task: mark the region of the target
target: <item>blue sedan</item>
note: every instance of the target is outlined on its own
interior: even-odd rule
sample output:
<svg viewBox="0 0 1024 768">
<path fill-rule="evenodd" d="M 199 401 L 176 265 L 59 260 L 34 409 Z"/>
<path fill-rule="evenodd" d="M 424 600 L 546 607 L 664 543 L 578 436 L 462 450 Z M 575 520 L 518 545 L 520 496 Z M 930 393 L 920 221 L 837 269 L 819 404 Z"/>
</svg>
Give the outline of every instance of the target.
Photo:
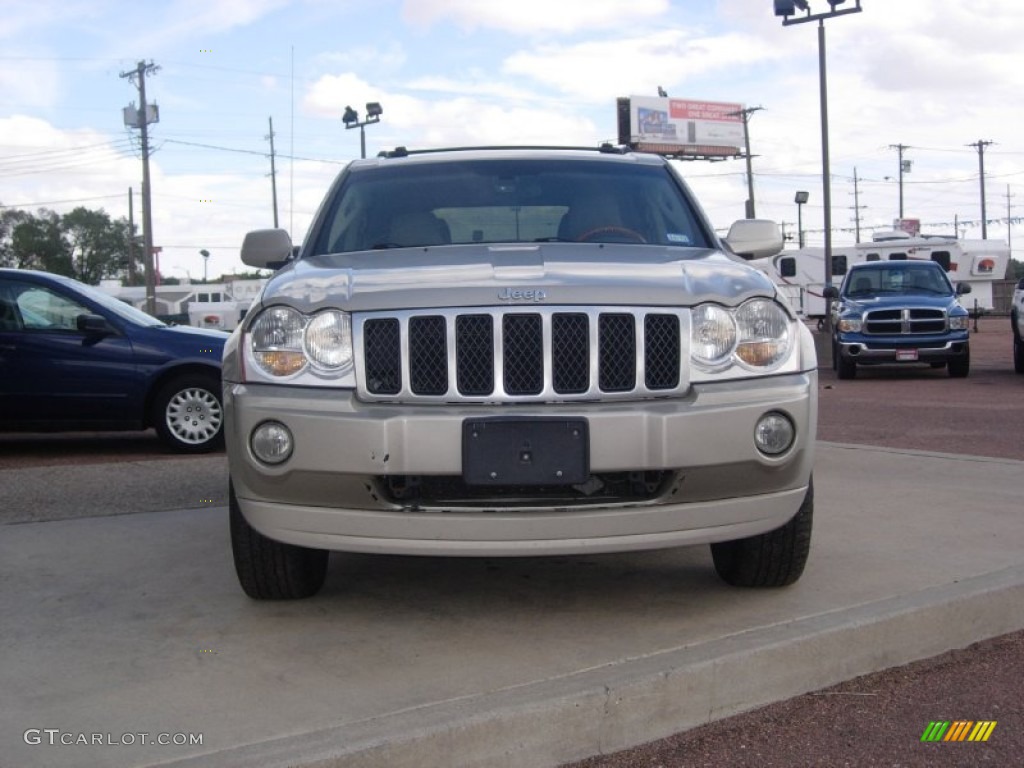
<svg viewBox="0 0 1024 768">
<path fill-rule="evenodd" d="M 221 358 L 227 333 L 189 327 L 170 326 L 94 288 L 66 277 L 30 270 L 0 269 L 0 431 L 139 430 L 153 427 L 166 444 L 176 451 L 197 453 L 212 450 L 223 445 L 223 413 L 220 372 Z"/>
</svg>

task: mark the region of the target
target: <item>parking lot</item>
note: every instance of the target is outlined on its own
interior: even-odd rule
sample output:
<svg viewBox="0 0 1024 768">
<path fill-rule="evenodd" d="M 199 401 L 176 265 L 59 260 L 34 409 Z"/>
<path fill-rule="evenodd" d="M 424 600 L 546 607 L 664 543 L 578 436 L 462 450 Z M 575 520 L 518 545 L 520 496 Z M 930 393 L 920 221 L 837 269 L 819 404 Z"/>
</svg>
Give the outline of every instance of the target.
<svg viewBox="0 0 1024 768">
<path fill-rule="evenodd" d="M 1012 372 L 1007 319 L 983 318 L 973 339 L 972 376 L 958 381 L 930 369 L 861 371 L 853 382 L 822 371 L 816 531 L 808 571 L 797 585 L 777 592 L 744 592 L 717 583 L 706 548 L 582 558 L 441 561 L 394 557 L 335 557 L 323 596 L 293 604 L 254 604 L 241 595 L 232 572 L 226 531 L 225 456 L 178 458 L 163 453 L 154 436 L 0 436 L 0 514 L 5 527 L 0 547 L 0 608 L 6 616 L 0 684 L 9 695 L 0 711 L 0 739 L 10 765 L 553 765 L 678 730 L 878 669 L 935 654 L 1024 626 L 1024 532 L 1019 525 L 1024 379 Z M 34 727 L 70 734 L 202 733 L 202 745 L 53 745 L 28 743 L 23 734 Z"/>
</svg>

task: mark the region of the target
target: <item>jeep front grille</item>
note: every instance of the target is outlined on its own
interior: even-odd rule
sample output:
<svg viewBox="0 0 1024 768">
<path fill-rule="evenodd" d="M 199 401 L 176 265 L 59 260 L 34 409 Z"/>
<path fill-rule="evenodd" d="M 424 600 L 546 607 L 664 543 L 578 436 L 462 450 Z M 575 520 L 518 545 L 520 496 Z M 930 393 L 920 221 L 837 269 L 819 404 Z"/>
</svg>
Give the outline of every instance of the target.
<svg viewBox="0 0 1024 768">
<path fill-rule="evenodd" d="M 876 335 L 896 335 L 942 333 L 947 330 L 947 319 L 945 310 L 932 308 L 875 309 L 866 313 L 864 323 L 864 333 Z"/>
<path fill-rule="evenodd" d="M 442 402 L 496 402 L 551 401 L 669 396 L 684 391 L 688 382 L 682 364 L 687 357 L 683 345 L 688 338 L 689 310 L 638 308 L 519 307 L 482 310 L 433 310 L 360 314 L 353 317 L 360 396 L 367 400 Z"/>
</svg>

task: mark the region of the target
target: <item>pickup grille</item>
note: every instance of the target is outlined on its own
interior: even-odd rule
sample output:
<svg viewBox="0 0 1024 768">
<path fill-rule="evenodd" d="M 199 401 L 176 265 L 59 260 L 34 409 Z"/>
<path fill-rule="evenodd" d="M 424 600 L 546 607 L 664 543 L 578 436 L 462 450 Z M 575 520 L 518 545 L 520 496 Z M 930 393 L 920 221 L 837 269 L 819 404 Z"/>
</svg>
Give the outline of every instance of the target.
<svg viewBox="0 0 1024 768">
<path fill-rule="evenodd" d="M 357 314 L 354 325 L 359 393 L 364 399 L 393 401 L 488 402 L 551 401 L 667 396 L 685 391 L 687 383 L 683 374 L 684 340 L 688 343 L 688 311 L 659 308 L 521 308 L 511 309 L 435 310 Z"/>
<path fill-rule="evenodd" d="M 864 333 L 876 335 L 898 335 L 944 333 L 947 329 L 947 318 L 945 310 L 932 308 L 905 308 L 897 309 L 872 310 L 866 313 L 864 323 Z"/>
</svg>

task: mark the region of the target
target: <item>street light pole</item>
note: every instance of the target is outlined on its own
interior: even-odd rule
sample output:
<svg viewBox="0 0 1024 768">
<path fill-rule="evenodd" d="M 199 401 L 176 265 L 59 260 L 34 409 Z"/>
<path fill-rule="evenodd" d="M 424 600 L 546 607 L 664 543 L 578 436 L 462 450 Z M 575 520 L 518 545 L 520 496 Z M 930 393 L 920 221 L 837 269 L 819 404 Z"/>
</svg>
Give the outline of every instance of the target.
<svg viewBox="0 0 1024 768">
<path fill-rule="evenodd" d="M 802 208 L 803 204 L 807 203 L 809 198 L 809 192 L 805 191 L 796 191 L 794 201 L 798 207 L 798 244 L 799 248 L 803 248 L 805 244 L 804 239 L 804 233 L 802 225 Z"/>
<path fill-rule="evenodd" d="M 361 158 L 365 159 L 366 155 L 365 132 L 365 126 L 379 122 L 383 111 L 380 102 L 368 102 L 366 106 L 367 115 L 365 120 L 360 121 L 359 117 L 359 113 L 350 106 L 346 106 L 342 119 L 346 129 L 353 129 L 358 127 L 360 131 Z"/>
<path fill-rule="evenodd" d="M 828 18 L 861 11 L 861 0 L 855 0 L 857 6 L 838 11 L 835 6 L 843 4 L 847 0 L 827 0 L 831 10 L 825 13 L 813 14 L 810 9 L 808 0 L 774 0 L 775 16 L 783 16 L 783 26 L 794 24 L 818 21 L 819 77 L 822 148 L 822 179 L 824 227 L 824 280 L 826 287 L 831 286 L 833 274 L 832 265 L 832 236 L 831 195 L 827 98 L 826 44 L 824 21 Z M 825 327 L 827 332 L 831 333 L 831 300 L 826 297 L 825 316 Z M 805 12 L 804 16 L 795 16 L 798 9 Z"/>
</svg>

